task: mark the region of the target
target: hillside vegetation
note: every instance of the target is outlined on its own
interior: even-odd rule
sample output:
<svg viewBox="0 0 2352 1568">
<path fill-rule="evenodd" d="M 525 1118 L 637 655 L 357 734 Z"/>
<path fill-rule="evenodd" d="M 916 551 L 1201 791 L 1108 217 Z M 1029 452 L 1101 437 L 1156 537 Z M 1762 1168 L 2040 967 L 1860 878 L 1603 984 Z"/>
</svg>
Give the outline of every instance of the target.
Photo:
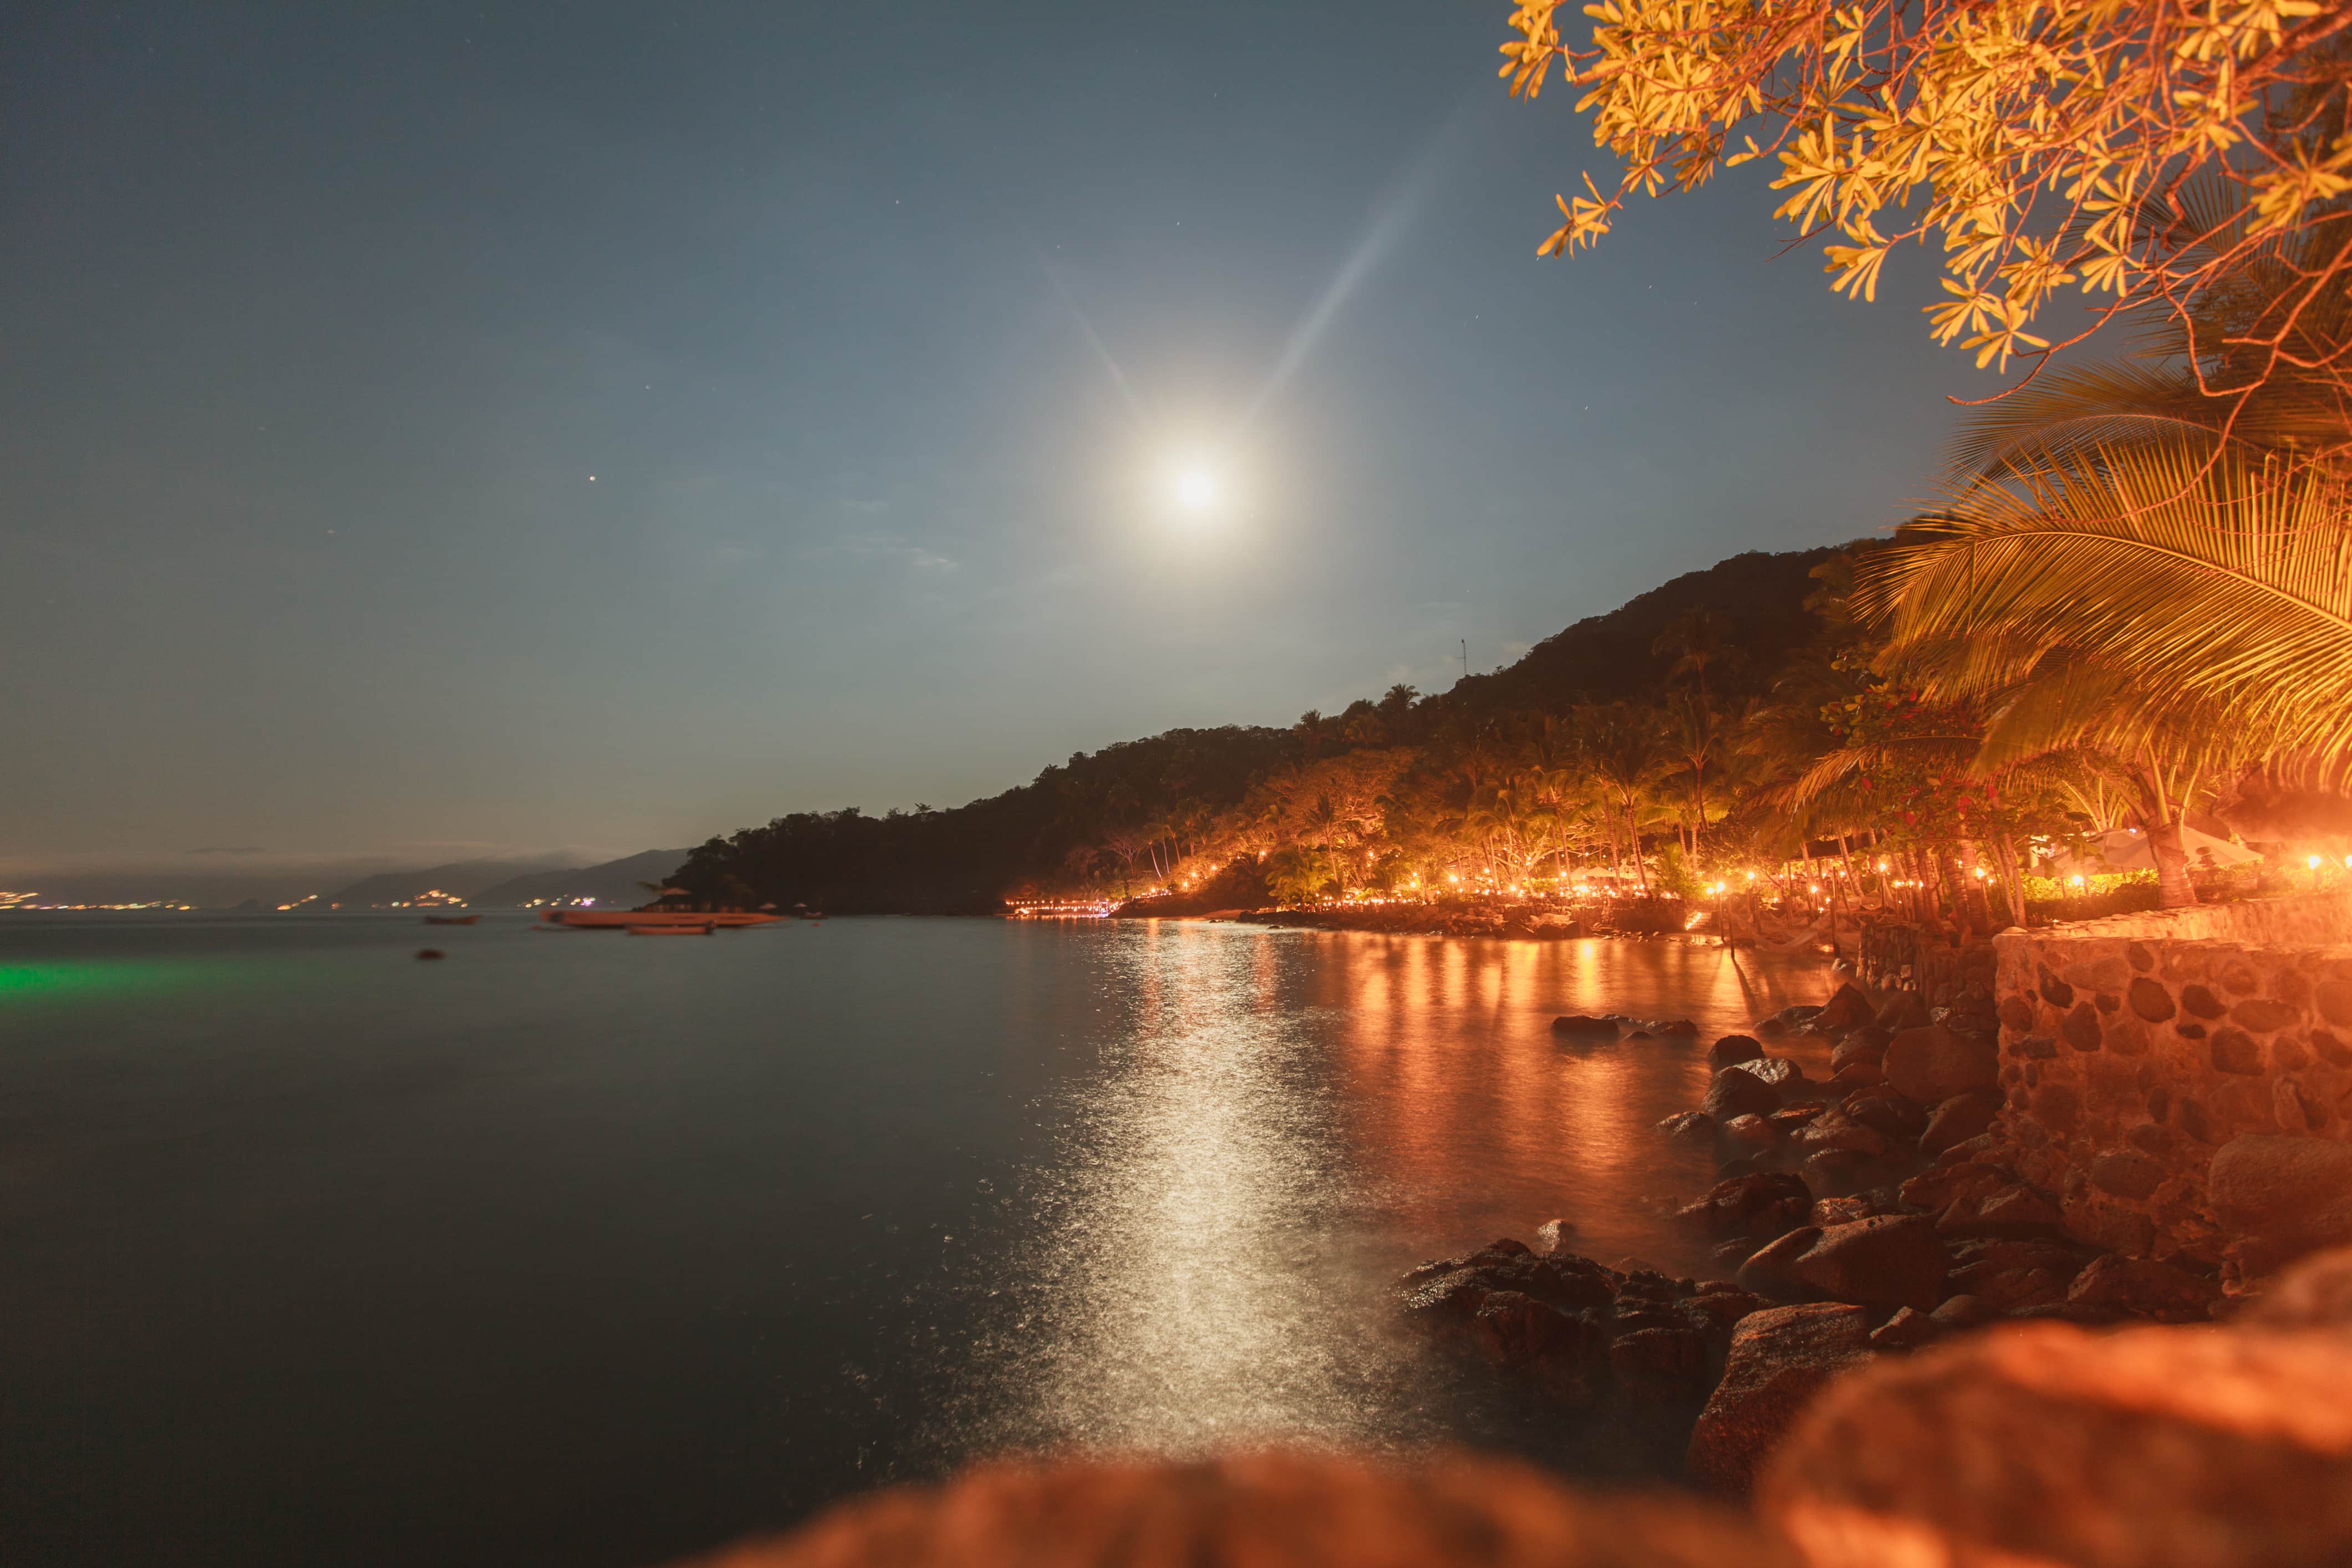
<svg viewBox="0 0 2352 1568">
<path fill-rule="evenodd" d="M 1612 612 L 1573 624 L 1509 667 L 1427 698 L 1402 686 L 1330 715 L 1309 711 L 1287 730 L 1244 726 L 1180 730 L 1072 755 L 1029 784 L 954 809 L 867 815 L 856 808 L 790 815 L 697 847 L 673 879 L 704 902 L 808 904 L 841 912 L 973 912 L 1000 910 L 1006 897 L 1044 892 L 1126 894 L 1225 879 L 1220 890 L 1236 902 L 1301 897 L 1434 876 L 1557 875 L 1578 850 L 1597 854 L 1607 837 L 1623 867 L 1655 827 L 1646 816 L 1626 829 L 1610 813 L 1579 829 L 1562 797 L 1523 784 L 1529 760 L 1561 796 L 1573 773 L 1572 716 L 1664 700 L 1687 681 L 1692 656 L 1676 626 L 1708 642 L 1697 657 L 1709 703 L 1735 706 L 1767 693 L 1792 654 L 1819 639 L 1822 626 L 1806 605 L 1815 571 L 1839 552 L 1749 552 L 1676 578 Z"/>
</svg>

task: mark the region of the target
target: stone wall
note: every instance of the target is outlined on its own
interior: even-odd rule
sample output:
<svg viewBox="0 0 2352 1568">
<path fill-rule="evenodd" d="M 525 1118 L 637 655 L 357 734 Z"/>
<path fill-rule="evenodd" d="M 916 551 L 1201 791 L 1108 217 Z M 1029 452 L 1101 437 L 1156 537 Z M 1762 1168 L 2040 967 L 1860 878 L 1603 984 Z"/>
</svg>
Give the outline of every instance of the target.
<svg viewBox="0 0 2352 1568">
<path fill-rule="evenodd" d="M 2352 889 L 2311 895 L 2202 905 L 2182 910 L 2140 911 L 2041 928 L 2032 935 L 2082 939 L 2121 937 L 2144 941 L 2233 942 L 2259 947 L 2322 947 L 2352 942 Z"/>
<path fill-rule="evenodd" d="M 2268 1262 L 2242 1256 L 2247 1225 L 2217 1185 L 2233 1164 L 2267 1173 L 2283 1159 L 2331 1185 L 2352 1156 L 2352 895 L 2329 895 L 2117 916 L 1996 936 L 1996 981 L 2006 1107 L 1993 1132 L 1998 1156 L 2059 1200 L 2069 1229 L 2082 1238 L 2131 1256 L 2187 1258 L 2264 1272 Z M 2326 1151 L 2285 1143 L 2288 1139 L 2326 1142 Z"/>
</svg>

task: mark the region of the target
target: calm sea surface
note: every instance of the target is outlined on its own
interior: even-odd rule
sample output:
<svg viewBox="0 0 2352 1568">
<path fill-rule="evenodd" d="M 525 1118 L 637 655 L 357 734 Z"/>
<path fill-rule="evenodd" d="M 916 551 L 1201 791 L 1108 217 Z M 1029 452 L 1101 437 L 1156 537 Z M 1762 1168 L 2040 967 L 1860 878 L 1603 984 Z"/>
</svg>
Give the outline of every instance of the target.
<svg viewBox="0 0 2352 1568">
<path fill-rule="evenodd" d="M 1381 1447 L 1451 1439 L 1608 1469 L 1486 1384 L 1435 1368 L 1389 1326 L 1388 1282 L 1405 1267 L 1566 1215 L 1593 1256 L 1703 1268 L 1659 1211 L 1707 1184 L 1706 1163 L 1666 1148 L 1653 1125 L 1704 1093 L 1706 1041 L 1832 987 L 1821 964 L 1664 943 L 1446 942 L 1166 922 L 847 920 L 675 941 L 541 931 L 518 916 L 430 931 L 405 918 L 3 917 L 0 940 L 0 1555 L 10 1563 L 639 1565 L 790 1521 L 842 1495 L 1005 1449 L 1073 1446 L 1178 1452 L 1277 1436 Z M 1560 1046 L 1547 1027 L 1564 1010 L 1695 1017 L 1699 1041 Z"/>
</svg>

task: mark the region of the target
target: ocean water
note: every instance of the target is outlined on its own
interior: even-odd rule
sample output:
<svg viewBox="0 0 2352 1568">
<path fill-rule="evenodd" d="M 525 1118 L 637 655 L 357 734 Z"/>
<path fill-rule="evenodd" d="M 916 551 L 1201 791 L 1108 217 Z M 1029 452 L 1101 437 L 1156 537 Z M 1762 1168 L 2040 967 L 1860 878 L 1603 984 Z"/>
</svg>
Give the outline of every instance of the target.
<svg viewBox="0 0 2352 1568">
<path fill-rule="evenodd" d="M 519 916 L 430 930 L 402 917 L 0 916 L 0 1548 L 8 1563 L 647 1564 L 791 1522 L 837 1498 L 996 1452 L 1076 1447 L 1173 1453 L 1278 1439 L 1391 1448 L 1445 1440 L 1510 1449 L 1571 1469 L 1612 1470 L 1560 1420 L 1432 1362 L 1393 1326 L 1389 1285 L 1408 1266 L 1568 1217 L 1584 1251 L 1697 1273 L 1706 1261 L 1663 1217 L 1711 1180 L 1705 1160 L 1666 1147 L 1654 1125 L 1704 1094 L 1706 1042 L 1833 987 L 1823 964 L 1671 942 L 1471 942 L 1168 922 L 841 920 L 678 940 L 543 931 Z M 1697 1041 L 1560 1044 L 1547 1026 L 1568 1010 L 1696 1018 Z"/>
</svg>

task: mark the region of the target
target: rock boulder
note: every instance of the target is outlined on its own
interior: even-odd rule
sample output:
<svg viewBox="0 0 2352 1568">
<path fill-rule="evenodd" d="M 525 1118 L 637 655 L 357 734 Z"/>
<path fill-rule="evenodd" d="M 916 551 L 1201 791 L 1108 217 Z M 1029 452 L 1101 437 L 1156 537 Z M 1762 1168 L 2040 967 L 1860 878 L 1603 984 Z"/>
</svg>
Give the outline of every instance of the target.
<svg viewBox="0 0 2352 1568">
<path fill-rule="evenodd" d="M 2065 1295 L 2068 1300 L 2125 1316 L 2170 1323 L 2205 1322 L 2222 1293 L 2218 1283 L 2162 1262 L 2108 1255 L 2095 1258 L 2075 1276 Z"/>
<path fill-rule="evenodd" d="M 1738 1266 L 1734 1281 L 1741 1289 L 1761 1298 L 1785 1303 L 1804 1300 L 1807 1289 L 1793 1275 L 1793 1265 L 1817 1242 L 1822 1230 L 1821 1226 L 1806 1226 L 1787 1232 L 1754 1252 Z"/>
<path fill-rule="evenodd" d="M 1687 1111 L 1667 1118 L 1657 1125 L 1669 1142 L 1685 1147 L 1711 1148 L 1716 1140 L 1717 1125 L 1713 1118 L 1702 1111 Z"/>
<path fill-rule="evenodd" d="M 1832 1074 L 1853 1065 L 1863 1064 L 1876 1068 L 1883 1067 L 1885 1047 L 1885 1041 L 1871 1037 L 1871 1032 L 1858 1031 L 1833 1047 L 1831 1058 Z"/>
<path fill-rule="evenodd" d="M 1718 1071 L 1700 1109 L 1719 1122 L 1745 1114 L 1769 1114 L 1780 1107 L 1780 1091 L 1743 1068 L 1734 1067 Z"/>
<path fill-rule="evenodd" d="M 1897 994 L 1880 1009 L 1874 1021 L 1876 1026 L 1886 1031 L 1891 1035 L 1927 1024 L 1929 1020 L 1926 1004 L 1916 993 L 1907 991 Z"/>
<path fill-rule="evenodd" d="M 1790 1275 L 1813 1294 L 1838 1301 L 1877 1307 L 1910 1307 L 1925 1313 L 1939 1302 L 1951 1260 L 1928 1215 L 1875 1217 L 1826 1227 L 1811 1247 L 1790 1265 Z"/>
<path fill-rule="evenodd" d="M 2208 1194 L 2235 1254 L 2249 1275 L 2264 1275 L 2309 1252 L 2352 1244 L 2352 1143 L 2308 1137 L 2250 1134 L 2231 1139 L 2212 1156 L 2207 1180 Z"/>
<path fill-rule="evenodd" d="M 1841 986 L 1813 1020 L 1813 1026 L 1823 1032 L 1848 1030 L 1873 1022 L 1875 1009 L 1868 995 L 1849 981 Z"/>
<path fill-rule="evenodd" d="M 1759 1058 L 1765 1054 L 1761 1044 L 1751 1037 L 1744 1035 L 1729 1035 L 1718 1038 L 1709 1048 L 1706 1058 L 1709 1067 L 1718 1069 Z"/>
<path fill-rule="evenodd" d="M 1812 1194 L 1801 1179 L 1786 1173 L 1760 1173 L 1734 1177 L 1720 1183 L 1700 1200 L 1679 1210 L 1678 1217 L 1711 1237 L 1725 1238 L 1738 1237 L 1773 1237 L 1805 1222 L 1811 1209 Z"/>
<path fill-rule="evenodd" d="M 1810 1153 L 1828 1150 L 1846 1151 L 1874 1162 L 1890 1158 L 1895 1151 L 1895 1140 L 1875 1126 L 1856 1118 L 1842 1108 L 1827 1111 L 1809 1122 L 1793 1138 L 1797 1146 Z"/>
<path fill-rule="evenodd" d="M 2244 1321 L 2252 1325 L 2289 1328 L 2329 1328 L 2352 1331 L 2352 1247 L 2336 1249 L 2310 1256 L 2289 1269 L 2247 1314 Z"/>
<path fill-rule="evenodd" d="M 1954 1096 L 1936 1105 L 1928 1116 L 1919 1141 L 1922 1153 L 1932 1158 L 1958 1144 L 1985 1133 L 2002 1107 L 2003 1100 L 1998 1089 L 1985 1089 Z"/>
<path fill-rule="evenodd" d="M 1784 1058 L 1760 1056 L 1736 1065 L 1734 1070 L 1744 1072 L 1774 1088 L 1784 1089 L 1804 1082 L 1802 1071 L 1794 1062 Z"/>
<path fill-rule="evenodd" d="M 1881 1086 L 1849 1094 L 1841 1108 L 1846 1116 L 1873 1127 L 1891 1140 L 1918 1139 L 1928 1125 L 1929 1112 L 1890 1086 Z"/>
<path fill-rule="evenodd" d="M 1933 1319 L 1908 1307 L 1900 1309 L 1869 1336 L 1870 1344 L 1876 1350 L 1903 1352 L 1917 1349 L 1940 1338 L 1946 1330 Z"/>
<path fill-rule="evenodd" d="M 1745 1495 L 1760 1466 L 1821 1389 L 1836 1374 L 1864 1367 L 1871 1359 L 1866 1315 L 1862 1308 L 1830 1302 L 1769 1309 L 1744 1316 L 1734 1331 L 1724 1375 L 1698 1418 L 1686 1456 L 1686 1472 L 1700 1487 L 1724 1495 Z"/>
<path fill-rule="evenodd" d="M 1940 1024 L 1932 1024 L 1899 1032 L 1887 1047 L 1883 1066 L 1887 1081 L 1914 1102 L 1936 1106 L 1958 1095 L 1998 1088 L 2000 1067 L 1997 1050 L 1987 1043 L 1958 1034 Z"/>
</svg>

